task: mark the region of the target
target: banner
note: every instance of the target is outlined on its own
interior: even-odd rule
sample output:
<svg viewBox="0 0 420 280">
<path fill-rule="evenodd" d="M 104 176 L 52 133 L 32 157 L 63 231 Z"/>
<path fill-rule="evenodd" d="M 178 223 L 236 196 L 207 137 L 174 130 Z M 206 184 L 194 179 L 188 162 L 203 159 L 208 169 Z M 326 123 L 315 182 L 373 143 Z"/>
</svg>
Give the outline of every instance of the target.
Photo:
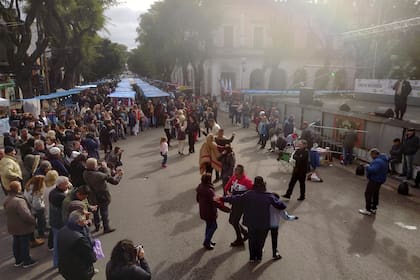
<svg viewBox="0 0 420 280">
<path fill-rule="evenodd" d="M 4 133 L 8 133 L 10 129 L 9 122 L 9 118 L 2 118 L 4 119 L 0 119 L 0 135 L 3 135 Z"/>
<path fill-rule="evenodd" d="M 374 79 L 356 79 L 355 84 L 355 92 L 366 93 L 380 94 L 393 95 L 395 94 L 393 87 L 397 81 L 396 79 L 388 79 L 384 80 Z M 412 91 L 409 96 L 416 97 L 420 98 L 420 80 L 407 80 L 411 83 Z"/>
</svg>

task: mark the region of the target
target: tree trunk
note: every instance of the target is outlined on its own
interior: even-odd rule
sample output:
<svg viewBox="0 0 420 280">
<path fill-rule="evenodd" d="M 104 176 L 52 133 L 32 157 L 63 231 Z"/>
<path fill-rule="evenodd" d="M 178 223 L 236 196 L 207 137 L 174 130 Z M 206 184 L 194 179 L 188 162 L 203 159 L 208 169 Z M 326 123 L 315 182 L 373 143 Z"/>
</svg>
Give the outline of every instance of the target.
<svg viewBox="0 0 420 280">
<path fill-rule="evenodd" d="M 33 90 L 32 87 L 31 74 L 32 74 L 31 70 L 24 67 L 25 68 L 20 68 L 15 71 L 16 79 L 16 85 L 21 89 L 22 93 L 22 98 L 26 99 L 29 98 L 33 98 L 34 96 Z"/>
</svg>

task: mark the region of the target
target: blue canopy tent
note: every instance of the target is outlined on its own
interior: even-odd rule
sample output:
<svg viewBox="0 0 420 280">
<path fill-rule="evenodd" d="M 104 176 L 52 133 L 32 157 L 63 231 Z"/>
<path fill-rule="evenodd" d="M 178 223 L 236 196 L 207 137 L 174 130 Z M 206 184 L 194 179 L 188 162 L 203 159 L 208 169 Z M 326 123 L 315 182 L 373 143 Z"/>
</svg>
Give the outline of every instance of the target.
<svg viewBox="0 0 420 280">
<path fill-rule="evenodd" d="M 108 95 L 113 101 L 113 102 L 115 105 L 119 105 L 122 103 L 127 106 L 131 106 L 134 104 L 136 97 L 136 92 L 132 90 L 122 90 L 118 91 L 115 91 Z"/>
<path fill-rule="evenodd" d="M 149 84 L 140 79 L 135 79 L 135 82 L 143 94 L 145 98 L 151 98 L 168 97 L 170 96 L 169 93 L 165 92 L 161 90 L 156 87 Z"/>
</svg>

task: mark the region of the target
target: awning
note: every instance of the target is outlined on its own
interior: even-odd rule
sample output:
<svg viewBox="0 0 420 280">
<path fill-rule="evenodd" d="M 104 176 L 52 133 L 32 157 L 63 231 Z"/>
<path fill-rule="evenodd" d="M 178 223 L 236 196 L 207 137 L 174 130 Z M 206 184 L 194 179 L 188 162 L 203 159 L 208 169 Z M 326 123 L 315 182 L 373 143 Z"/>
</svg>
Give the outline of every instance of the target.
<svg viewBox="0 0 420 280">
<path fill-rule="evenodd" d="M 97 88 L 97 85 L 95 84 L 88 84 L 86 85 L 76 86 L 76 89 L 86 89 L 93 88 Z"/>
<path fill-rule="evenodd" d="M 108 95 L 108 97 L 115 98 L 124 98 L 135 99 L 136 93 L 135 91 L 120 91 L 118 92 L 114 92 Z"/>
<path fill-rule="evenodd" d="M 140 79 L 135 79 L 134 81 L 138 86 L 145 97 L 148 98 L 168 97 L 170 96 L 168 93 L 163 91 L 158 88 L 147 83 Z"/>
<path fill-rule="evenodd" d="M 10 101 L 9 99 L 1 98 L 0 99 L 0 106 L 6 107 L 10 106 Z"/>
<path fill-rule="evenodd" d="M 35 97 L 35 99 L 41 100 L 45 100 L 58 98 L 67 96 L 77 94 L 84 90 L 85 89 L 77 88 L 76 88 L 68 90 L 60 91 L 46 95 L 43 95 Z"/>
</svg>

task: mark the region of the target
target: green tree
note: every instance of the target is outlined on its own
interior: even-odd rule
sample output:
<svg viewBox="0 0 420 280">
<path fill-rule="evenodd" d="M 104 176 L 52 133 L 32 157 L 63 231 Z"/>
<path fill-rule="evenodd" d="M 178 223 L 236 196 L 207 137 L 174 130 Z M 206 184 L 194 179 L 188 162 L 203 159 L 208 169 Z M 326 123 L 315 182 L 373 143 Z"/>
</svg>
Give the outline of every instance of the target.
<svg viewBox="0 0 420 280">
<path fill-rule="evenodd" d="M 83 61 L 82 67 L 82 71 L 85 81 L 94 82 L 100 79 L 109 77 L 114 76 L 121 73 L 124 69 L 127 58 L 127 47 L 118 43 L 114 43 L 107 39 L 98 38 L 97 40 L 100 41 L 96 44 L 95 51 L 95 55 L 92 54 L 88 56 L 91 58 L 89 61 Z"/>
<path fill-rule="evenodd" d="M 154 3 L 149 11 L 141 16 L 139 26 L 137 30 L 140 47 L 131 54 L 129 66 L 141 66 L 141 68 L 149 67 L 141 72 L 151 74 L 156 78 L 168 80 L 173 69 L 176 64 L 181 65 L 185 74 L 189 62 L 193 67 L 197 78 L 203 63 L 208 54 L 208 50 L 212 39 L 211 34 L 217 24 L 219 3 L 220 4 L 219 0 L 166 0 Z M 131 69 L 135 71 L 139 69 Z"/>
<path fill-rule="evenodd" d="M 4 23 L 0 25 L 0 37 L 6 47 L 7 57 L 10 71 L 15 74 L 17 87 L 21 88 L 24 98 L 31 97 L 34 95 L 32 87 L 32 71 L 34 66 L 45 50 L 48 46 L 50 37 L 55 33 L 59 32 L 56 28 L 58 27 L 57 23 L 60 19 L 57 10 L 56 1 L 52 0 L 36 0 L 26 1 L 16 0 L 6 1 L 0 1 L 0 18 Z M 37 37 L 36 42 L 31 46 L 34 34 Z"/>
</svg>

